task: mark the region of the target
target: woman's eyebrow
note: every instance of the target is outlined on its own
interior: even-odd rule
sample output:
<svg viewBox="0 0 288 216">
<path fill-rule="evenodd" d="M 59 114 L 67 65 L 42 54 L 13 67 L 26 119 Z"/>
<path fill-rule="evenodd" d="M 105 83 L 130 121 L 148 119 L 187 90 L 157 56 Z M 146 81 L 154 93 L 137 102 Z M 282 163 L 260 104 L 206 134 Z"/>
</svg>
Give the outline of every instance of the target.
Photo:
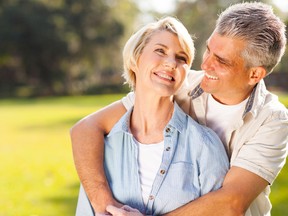
<svg viewBox="0 0 288 216">
<path fill-rule="evenodd" d="M 185 51 L 182 50 L 177 53 L 178 54 L 182 54 L 186 56 L 188 59 L 188 56 Z M 158 45 L 163 47 L 167 49 L 168 49 L 168 46 L 164 45 L 166 44 L 158 43 L 154 44 L 157 45 Z"/>
</svg>

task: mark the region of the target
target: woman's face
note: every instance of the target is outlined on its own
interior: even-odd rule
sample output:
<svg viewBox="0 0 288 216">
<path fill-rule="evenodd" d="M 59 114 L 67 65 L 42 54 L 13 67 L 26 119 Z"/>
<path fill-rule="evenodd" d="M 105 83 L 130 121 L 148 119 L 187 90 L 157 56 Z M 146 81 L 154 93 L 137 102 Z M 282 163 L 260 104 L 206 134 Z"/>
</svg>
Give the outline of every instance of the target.
<svg viewBox="0 0 288 216">
<path fill-rule="evenodd" d="M 133 68 L 136 75 L 136 91 L 143 91 L 146 93 L 150 92 L 156 96 L 155 94 L 162 96 L 169 96 L 174 95 L 176 91 L 180 88 L 186 76 L 186 70 L 188 67 L 187 63 L 188 57 L 187 55 L 180 45 L 178 38 L 175 34 L 167 31 L 160 31 L 153 34 L 144 48 L 137 62 L 137 67 Z"/>
</svg>

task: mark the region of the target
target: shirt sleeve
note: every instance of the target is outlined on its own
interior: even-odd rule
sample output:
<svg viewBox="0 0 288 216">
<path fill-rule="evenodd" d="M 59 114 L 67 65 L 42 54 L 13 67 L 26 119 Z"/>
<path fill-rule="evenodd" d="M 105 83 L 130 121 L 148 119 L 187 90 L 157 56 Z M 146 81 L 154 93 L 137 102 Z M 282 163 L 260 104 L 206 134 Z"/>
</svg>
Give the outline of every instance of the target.
<svg viewBox="0 0 288 216">
<path fill-rule="evenodd" d="M 126 109 L 127 110 L 128 110 L 132 107 L 134 106 L 134 101 L 135 97 L 134 92 L 129 92 L 126 96 L 121 99 L 121 101 Z"/>
<path fill-rule="evenodd" d="M 287 154 L 288 132 L 288 117 L 287 112 L 279 112 L 271 115 L 261 126 L 257 131 L 254 136 L 247 141 L 241 148 L 237 156 L 231 165 L 240 167 L 245 169 L 258 175 L 267 181 L 268 181 L 271 185 L 283 167 L 286 161 Z"/>
</svg>

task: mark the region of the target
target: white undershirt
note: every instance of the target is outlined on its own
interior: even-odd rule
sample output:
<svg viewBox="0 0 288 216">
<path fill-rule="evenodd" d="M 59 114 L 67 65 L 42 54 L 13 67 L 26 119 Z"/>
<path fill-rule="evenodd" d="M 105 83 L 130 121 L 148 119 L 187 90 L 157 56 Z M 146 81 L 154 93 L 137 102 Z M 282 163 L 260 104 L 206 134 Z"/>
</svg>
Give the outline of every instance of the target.
<svg viewBox="0 0 288 216">
<path fill-rule="evenodd" d="M 145 144 L 139 143 L 135 138 L 134 140 L 138 148 L 138 164 L 140 180 L 142 193 L 142 197 L 145 205 L 147 205 L 152 186 L 153 183 L 162 161 L 162 156 L 164 148 L 164 141 L 159 142 L 161 143 L 149 144 Z"/>
<path fill-rule="evenodd" d="M 207 126 L 214 130 L 220 138 L 223 143 L 227 144 L 225 138 L 225 130 L 226 132 L 228 128 L 234 127 L 232 126 L 241 119 L 245 108 L 246 103 L 248 99 L 248 98 L 240 103 L 235 105 L 226 105 L 222 104 L 217 101 L 209 94 L 208 99 L 206 118 L 206 122 Z"/>
</svg>

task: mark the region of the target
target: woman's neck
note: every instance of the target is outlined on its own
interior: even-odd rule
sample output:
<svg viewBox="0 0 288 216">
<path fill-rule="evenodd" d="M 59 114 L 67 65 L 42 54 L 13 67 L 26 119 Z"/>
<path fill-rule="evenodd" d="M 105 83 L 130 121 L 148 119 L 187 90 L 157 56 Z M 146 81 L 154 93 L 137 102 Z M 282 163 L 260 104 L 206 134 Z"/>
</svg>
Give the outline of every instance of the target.
<svg viewBox="0 0 288 216">
<path fill-rule="evenodd" d="M 130 125 L 130 129 L 133 135 L 139 142 L 148 144 L 151 143 L 155 143 L 159 142 L 163 140 L 163 130 L 170 120 L 172 116 L 174 110 L 173 97 L 158 97 L 160 98 L 154 96 L 150 98 L 146 96 L 147 97 L 139 97 L 135 93 L 135 101 L 134 108 L 132 113 Z"/>
</svg>

